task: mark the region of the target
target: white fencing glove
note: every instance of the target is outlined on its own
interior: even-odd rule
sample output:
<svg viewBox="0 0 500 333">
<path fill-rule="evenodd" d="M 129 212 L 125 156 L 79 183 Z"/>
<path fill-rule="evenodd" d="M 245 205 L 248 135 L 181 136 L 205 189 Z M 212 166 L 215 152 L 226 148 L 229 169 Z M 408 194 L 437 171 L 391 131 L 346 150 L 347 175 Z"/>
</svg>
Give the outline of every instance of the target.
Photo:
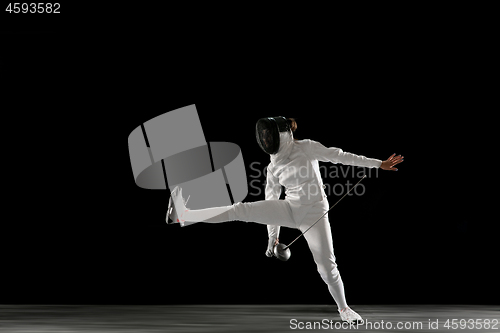
<svg viewBox="0 0 500 333">
<path fill-rule="evenodd" d="M 279 243 L 279 239 L 278 239 L 280 228 L 280 226 L 275 226 L 269 225 L 267 226 L 268 230 L 268 236 L 269 236 L 267 249 L 266 254 L 267 257 L 272 257 L 274 254 L 273 249 L 275 245 Z"/>
</svg>

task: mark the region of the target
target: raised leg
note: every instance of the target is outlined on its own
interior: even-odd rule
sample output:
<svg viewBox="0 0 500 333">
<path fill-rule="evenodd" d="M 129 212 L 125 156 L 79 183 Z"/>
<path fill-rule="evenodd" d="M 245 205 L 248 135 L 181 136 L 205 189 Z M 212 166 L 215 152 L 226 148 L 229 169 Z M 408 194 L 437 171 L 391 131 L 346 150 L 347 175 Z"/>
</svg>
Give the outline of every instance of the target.
<svg viewBox="0 0 500 333">
<path fill-rule="evenodd" d="M 225 206 L 194 210 L 191 210 L 186 207 L 186 202 L 182 196 L 182 189 L 176 187 L 171 193 L 167 215 L 167 221 L 169 217 L 174 222 L 179 222 L 182 226 L 186 222 L 198 222 L 217 223 L 238 220 L 248 222 L 254 222 L 268 225 L 285 226 L 297 228 L 288 202 L 283 200 L 266 200 L 247 203 L 237 203 L 230 206 Z"/>
</svg>

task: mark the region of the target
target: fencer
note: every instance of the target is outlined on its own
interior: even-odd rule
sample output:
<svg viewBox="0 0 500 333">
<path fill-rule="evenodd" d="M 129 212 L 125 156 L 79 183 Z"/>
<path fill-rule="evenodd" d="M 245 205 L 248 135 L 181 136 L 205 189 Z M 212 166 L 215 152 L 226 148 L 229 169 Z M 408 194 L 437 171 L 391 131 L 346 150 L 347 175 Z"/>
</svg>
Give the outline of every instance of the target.
<svg viewBox="0 0 500 333">
<path fill-rule="evenodd" d="M 319 168 L 318 161 L 329 162 L 369 168 L 378 168 L 395 171 L 394 166 L 404 161 L 402 156 L 393 154 L 385 161 L 345 152 L 339 148 L 332 147 L 328 148 L 313 140 L 294 140 L 293 133 L 298 128 L 295 119 L 279 117 L 260 118 L 256 125 L 256 139 L 263 151 L 270 155 L 270 162 L 267 168 L 267 182 L 265 190 L 265 200 L 246 203 L 239 202 L 229 206 L 192 210 L 186 208 L 181 188 L 177 187 L 172 190 L 167 212 L 167 224 L 170 218 L 172 223 L 199 222 L 216 223 L 236 220 L 266 224 L 268 231 L 268 244 L 266 255 L 271 258 L 273 251 L 273 246 L 279 242 L 280 226 L 295 228 L 303 232 L 329 209 Z M 304 235 L 320 275 L 337 305 L 340 316 L 343 321 L 350 321 L 362 320 L 361 316 L 349 307 L 346 301 L 343 283 L 336 263 L 328 214 L 326 214 L 319 222 Z M 285 189 L 285 200 L 279 200 L 283 185 Z"/>
</svg>

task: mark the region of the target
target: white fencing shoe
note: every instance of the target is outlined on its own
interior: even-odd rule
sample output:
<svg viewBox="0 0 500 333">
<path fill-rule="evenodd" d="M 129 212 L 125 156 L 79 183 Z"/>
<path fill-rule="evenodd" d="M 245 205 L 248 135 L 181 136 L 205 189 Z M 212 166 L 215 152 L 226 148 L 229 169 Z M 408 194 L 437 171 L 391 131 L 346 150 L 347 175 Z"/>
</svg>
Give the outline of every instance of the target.
<svg viewBox="0 0 500 333">
<path fill-rule="evenodd" d="M 338 310 L 340 314 L 342 321 L 353 322 L 361 321 L 362 322 L 363 320 L 361 316 L 349 307 L 347 307 L 341 310 Z"/>
<path fill-rule="evenodd" d="M 184 200 L 182 196 L 182 189 L 177 186 L 172 190 L 167 210 L 166 222 L 169 223 L 169 218 L 172 222 L 171 223 L 180 223 L 183 227 L 185 222 L 182 218 L 183 214 L 188 210 L 185 205 L 189 199 Z"/>
</svg>

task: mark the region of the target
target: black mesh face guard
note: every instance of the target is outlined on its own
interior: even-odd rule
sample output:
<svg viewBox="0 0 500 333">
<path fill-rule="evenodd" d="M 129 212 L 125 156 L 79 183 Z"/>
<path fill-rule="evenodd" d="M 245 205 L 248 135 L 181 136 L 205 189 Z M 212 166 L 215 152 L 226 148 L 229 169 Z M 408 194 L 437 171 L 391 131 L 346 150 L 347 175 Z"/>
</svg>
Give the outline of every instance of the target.
<svg viewBox="0 0 500 333">
<path fill-rule="evenodd" d="M 280 145 L 279 133 L 281 132 L 290 131 L 290 126 L 287 120 L 283 117 L 269 117 L 259 119 L 256 125 L 256 138 L 259 145 L 263 151 L 269 154 L 275 154 L 278 152 Z"/>
</svg>

